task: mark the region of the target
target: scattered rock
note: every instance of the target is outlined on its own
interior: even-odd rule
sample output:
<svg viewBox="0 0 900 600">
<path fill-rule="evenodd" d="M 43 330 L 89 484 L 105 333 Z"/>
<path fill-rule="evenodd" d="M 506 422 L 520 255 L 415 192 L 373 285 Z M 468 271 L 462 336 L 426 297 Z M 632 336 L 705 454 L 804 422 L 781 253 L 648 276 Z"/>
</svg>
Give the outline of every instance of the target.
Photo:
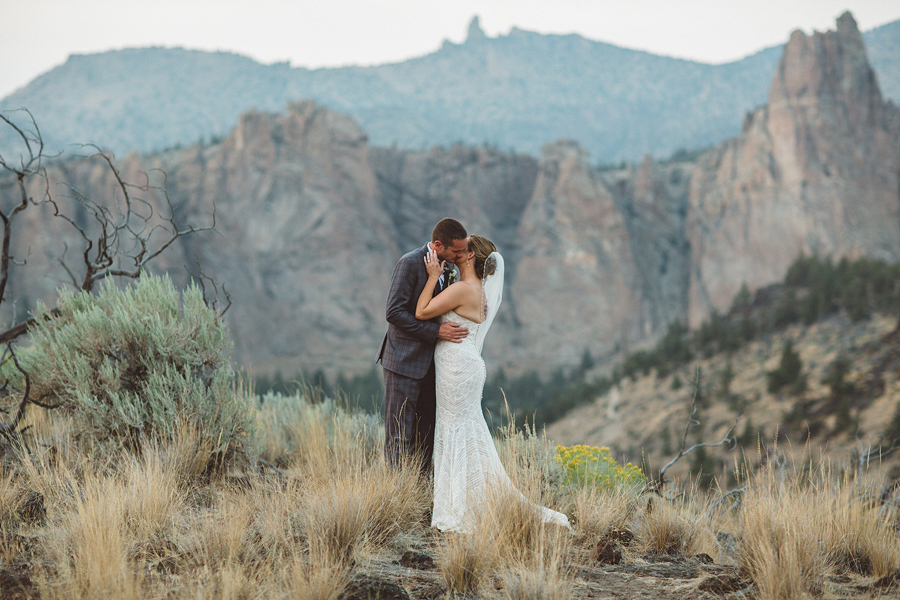
<svg viewBox="0 0 900 600">
<path fill-rule="evenodd" d="M 830 562 L 835 566 L 838 571 L 846 572 L 850 572 L 865 576 L 870 576 L 874 572 L 872 559 L 868 554 L 860 551 L 853 551 L 851 552 L 844 552 L 839 555 L 832 557 Z"/>
<path fill-rule="evenodd" d="M 433 582 L 429 585 L 420 585 L 414 590 L 413 597 L 419 600 L 441 600 L 447 597 L 446 589 L 439 584 Z"/>
<path fill-rule="evenodd" d="M 616 543 L 610 540 L 604 539 L 600 539 L 593 549 L 591 555 L 591 562 L 594 562 L 606 565 L 618 565 L 622 559 L 622 552 Z"/>
<path fill-rule="evenodd" d="M 29 490 L 21 497 L 17 511 L 17 515 L 23 522 L 34 525 L 38 525 L 43 524 L 46 518 L 46 512 L 43 494 L 34 490 Z"/>
<path fill-rule="evenodd" d="M 7 570 L 5 569 L 0 572 L 0 598 L 7 600 L 23 600 L 37 597 L 38 595 L 27 572 L 18 570 Z"/>
<path fill-rule="evenodd" d="M 737 553 L 737 540 L 733 534 L 722 532 L 717 532 L 716 537 L 717 543 L 722 550 L 724 552 L 728 555 L 734 557 Z"/>
<path fill-rule="evenodd" d="M 434 569 L 436 565 L 433 557 L 427 554 L 409 550 L 404 552 L 400 560 L 400 564 L 405 567 L 422 570 L 429 570 Z"/>
<path fill-rule="evenodd" d="M 696 564 L 683 562 L 662 562 L 649 564 L 639 563 L 624 563 L 616 566 L 614 571 L 626 573 L 630 573 L 641 576 L 674 579 L 693 579 L 698 577 L 700 572 Z"/>
<path fill-rule="evenodd" d="M 635 536 L 629 529 L 613 529 L 604 537 L 623 546 L 629 546 L 633 541 Z"/>
<path fill-rule="evenodd" d="M 708 578 L 702 581 L 698 586 L 700 591 L 704 591 L 719 595 L 724 595 L 742 590 L 749 586 L 749 582 L 744 581 L 737 577 L 729 575 L 720 575 Z"/>
<path fill-rule="evenodd" d="M 658 552 L 654 551 L 648 553 L 643 556 L 645 560 L 651 563 L 672 563 L 684 561 L 683 555 L 676 553 Z"/>
<path fill-rule="evenodd" d="M 367 575 L 355 575 L 341 593 L 338 600 L 410 600 L 409 596 L 403 587 L 397 584 Z"/>
<path fill-rule="evenodd" d="M 888 575 L 882 577 L 874 583 L 872 587 L 878 589 L 883 589 L 892 587 L 900 584 L 900 571 L 895 571 Z"/>
</svg>

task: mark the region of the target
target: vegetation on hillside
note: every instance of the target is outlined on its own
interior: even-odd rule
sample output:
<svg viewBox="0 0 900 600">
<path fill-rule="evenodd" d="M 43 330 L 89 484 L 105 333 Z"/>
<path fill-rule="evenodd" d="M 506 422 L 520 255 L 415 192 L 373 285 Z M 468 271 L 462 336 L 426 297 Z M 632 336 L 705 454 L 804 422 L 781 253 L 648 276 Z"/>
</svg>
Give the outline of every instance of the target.
<svg viewBox="0 0 900 600">
<path fill-rule="evenodd" d="M 836 262 L 829 258 L 801 255 L 790 266 L 782 282 L 751 292 L 746 285 L 737 293 L 727 314 L 714 313 L 693 332 L 681 321 L 672 322 L 663 336 L 652 348 L 631 352 L 606 375 L 593 375 L 594 359 L 586 351 L 580 364 L 569 370 L 558 369 L 546 379 L 533 371 L 512 378 L 501 371 L 490 378 L 485 390 L 485 408 L 498 413 L 504 401 L 508 402 L 519 423 L 533 419 L 538 428 L 559 419 L 574 407 L 592 401 L 625 378 L 633 379 L 653 373 L 662 379 L 697 358 L 734 353 L 751 341 L 783 330 L 796 323 L 811 324 L 830 315 L 844 313 L 853 321 L 861 321 L 877 313 L 900 315 L 900 264 L 862 257 L 854 260 L 843 258 Z M 770 392 L 785 390 L 795 397 L 805 389 L 806 382 L 802 373 L 802 360 L 788 341 L 779 369 L 769 374 Z M 847 398 L 849 394 L 838 368 L 833 375 L 837 398 Z M 672 382 L 675 389 L 687 383 L 676 376 Z M 727 378 L 719 384 L 729 396 Z"/>
</svg>

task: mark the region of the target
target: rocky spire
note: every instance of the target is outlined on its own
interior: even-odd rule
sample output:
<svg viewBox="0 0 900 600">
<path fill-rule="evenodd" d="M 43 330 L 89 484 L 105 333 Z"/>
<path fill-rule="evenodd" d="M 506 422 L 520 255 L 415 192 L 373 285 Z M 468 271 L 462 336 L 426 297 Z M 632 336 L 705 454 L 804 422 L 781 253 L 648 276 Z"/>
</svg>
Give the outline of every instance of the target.
<svg viewBox="0 0 900 600">
<path fill-rule="evenodd" d="M 854 18 L 848 11 L 838 18 L 835 31 L 814 32 L 810 37 L 798 30 L 792 34 L 776 71 L 770 90 L 770 106 L 775 107 L 785 104 L 810 106 L 823 103 L 843 105 L 841 112 L 855 125 L 872 124 L 877 121 L 882 101 L 874 72 L 869 64 L 863 40 Z"/>
<path fill-rule="evenodd" d="M 475 15 L 470 22 L 467 34 L 467 42 L 479 41 L 485 39 L 486 36 L 480 25 L 480 21 L 479 16 Z"/>
<path fill-rule="evenodd" d="M 752 289 L 780 280 L 799 253 L 835 257 L 868 255 L 893 262 L 900 259 L 900 204 L 896 195 L 900 184 L 900 110 L 883 101 L 856 22 L 849 13 L 841 15 L 834 31 L 792 34 L 771 84 L 769 105 L 756 110 L 742 135 L 702 157 L 692 174 L 689 212 L 694 273 L 691 294 L 691 323 L 699 324 L 711 308 L 725 311 L 744 282 Z"/>
</svg>

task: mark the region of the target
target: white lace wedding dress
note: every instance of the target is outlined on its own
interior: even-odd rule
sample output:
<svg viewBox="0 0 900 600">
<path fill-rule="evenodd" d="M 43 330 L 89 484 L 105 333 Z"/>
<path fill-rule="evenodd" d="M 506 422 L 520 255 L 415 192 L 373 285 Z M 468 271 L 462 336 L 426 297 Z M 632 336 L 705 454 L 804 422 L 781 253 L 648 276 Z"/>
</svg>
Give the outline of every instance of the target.
<svg viewBox="0 0 900 600">
<path fill-rule="evenodd" d="M 493 275 L 486 277 L 484 282 L 486 318 L 479 324 L 450 311 L 440 320 L 457 322 L 469 328 L 469 334 L 460 344 L 438 341 L 435 350 L 436 384 L 436 418 L 434 455 L 434 500 L 432 525 L 440 530 L 469 533 L 474 530 L 478 515 L 491 487 L 515 489 L 504 469 L 483 415 L 481 403 L 486 376 L 485 363 L 481 356 L 483 342 L 501 300 L 504 269 L 502 257 L 497 253 L 493 253 L 496 264 Z M 568 519 L 564 514 L 536 505 L 544 521 L 569 527 Z"/>
</svg>

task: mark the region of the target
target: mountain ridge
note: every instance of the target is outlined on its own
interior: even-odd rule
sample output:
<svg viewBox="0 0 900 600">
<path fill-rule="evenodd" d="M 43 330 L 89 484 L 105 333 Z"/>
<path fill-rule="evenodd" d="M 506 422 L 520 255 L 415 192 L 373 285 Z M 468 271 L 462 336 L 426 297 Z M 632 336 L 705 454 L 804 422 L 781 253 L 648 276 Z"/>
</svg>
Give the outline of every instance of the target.
<svg viewBox="0 0 900 600">
<path fill-rule="evenodd" d="M 165 48 L 127 49 L 89 55 L 77 55 L 0 101 L 0 110 L 27 106 L 43 126 L 54 149 L 89 141 L 122 155 L 132 148 L 144 152 L 225 136 L 242 112 L 252 109 L 283 114 L 286 103 L 307 98 L 353 117 L 368 134 L 373 145 L 417 149 L 460 142 L 471 145 L 484 143 L 537 156 L 544 143 L 564 137 L 577 140 L 596 164 L 640 159 L 646 153 L 662 158 L 679 149 L 707 147 L 739 133 L 744 114 L 765 102 L 769 78 L 780 53 L 780 47 L 766 48 L 735 62 L 713 65 L 632 50 L 574 35 L 546 35 L 513 28 L 507 36 L 472 36 L 460 45 L 447 41 L 436 51 L 405 61 L 376 66 L 311 69 L 280 63 L 265 66 L 241 54 Z M 900 20 L 867 32 L 877 44 L 872 51 L 886 97 L 900 99 L 900 53 L 891 53 L 900 40 Z"/>
</svg>

